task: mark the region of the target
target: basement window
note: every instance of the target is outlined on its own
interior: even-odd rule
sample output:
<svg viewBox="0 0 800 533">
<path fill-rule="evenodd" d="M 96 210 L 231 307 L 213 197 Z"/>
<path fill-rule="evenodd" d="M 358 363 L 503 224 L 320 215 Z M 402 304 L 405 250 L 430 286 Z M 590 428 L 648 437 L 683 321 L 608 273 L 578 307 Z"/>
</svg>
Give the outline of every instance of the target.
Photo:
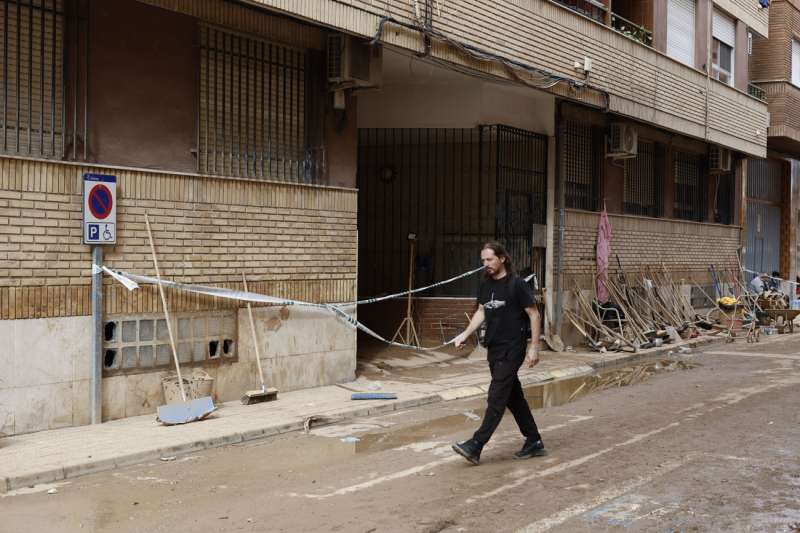
<svg viewBox="0 0 800 533">
<path fill-rule="evenodd" d="M 705 286 L 693 286 L 691 289 L 691 304 L 694 309 L 708 309 L 715 306 L 715 302 L 710 298 L 714 298 L 715 294 L 715 289 L 713 285 L 707 285 Z"/>
<path fill-rule="evenodd" d="M 166 370 L 175 368 L 166 321 L 159 314 L 145 315 L 111 317 L 104 326 L 104 375 L 113 375 L 119 373 L 133 373 L 155 370 Z M 178 358 L 181 365 L 198 366 L 238 360 L 235 341 L 237 334 L 236 310 L 199 313 L 176 313 L 173 317 L 173 330 Z"/>
</svg>

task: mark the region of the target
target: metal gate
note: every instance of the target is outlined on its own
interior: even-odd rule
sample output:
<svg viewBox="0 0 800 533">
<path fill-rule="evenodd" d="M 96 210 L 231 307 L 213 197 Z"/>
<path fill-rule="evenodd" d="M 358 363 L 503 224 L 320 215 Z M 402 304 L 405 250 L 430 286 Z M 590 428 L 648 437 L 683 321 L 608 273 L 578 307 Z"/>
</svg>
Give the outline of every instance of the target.
<svg viewBox="0 0 800 533">
<path fill-rule="evenodd" d="M 452 129 L 360 129 L 358 176 L 359 200 L 359 293 L 361 297 L 404 289 L 407 283 L 409 245 L 407 237 L 411 232 L 416 236 L 415 285 L 419 286 L 455 275 L 479 266 L 479 248 L 484 241 L 497 240 L 506 245 L 520 273 L 536 272 L 540 283 L 544 280 L 546 204 L 547 137 L 502 125 L 488 125 L 475 128 Z M 424 296 L 475 297 L 479 278 L 473 277 L 432 290 Z"/>
<path fill-rule="evenodd" d="M 506 246 L 520 274 L 524 276 L 534 272 L 540 284 L 544 281 L 545 259 L 546 197 L 547 185 L 547 137 L 511 127 L 497 125 L 483 127 L 489 132 L 483 136 L 495 144 L 495 163 L 497 197 L 496 216 L 496 239 Z"/>
<path fill-rule="evenodd" d="M 744 259 L 745 267 L 753 271 L 769 273 L 780 270 L 781 202 L 783 165 L 778 160 L 752 160 L 748 160 L 747 190 L 746 229 L 747 238 Z M 747 278 L 753 278 L 752 273 Z"/>
</svg>

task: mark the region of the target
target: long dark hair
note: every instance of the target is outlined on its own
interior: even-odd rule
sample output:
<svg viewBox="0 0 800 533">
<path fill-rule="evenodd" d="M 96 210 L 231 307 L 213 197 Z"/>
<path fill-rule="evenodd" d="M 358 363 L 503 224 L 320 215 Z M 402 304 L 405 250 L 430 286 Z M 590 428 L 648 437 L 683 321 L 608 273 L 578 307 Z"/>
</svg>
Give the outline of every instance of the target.
<svg viewBox="0 0 800 533">
<path fill-rule="evenodd" d="M 482 250 L 487 249 L 492 250 L 497 257 L 504 260 L 503 263 L 507 274 L 506 278 L 511 279 L 516 275 L 511 256 L 509 254 L 503 245 L 498 242 L 488 242 L 483 245 Z M 484 270 L 484 277 L 486 274 Z"/>
</svg>

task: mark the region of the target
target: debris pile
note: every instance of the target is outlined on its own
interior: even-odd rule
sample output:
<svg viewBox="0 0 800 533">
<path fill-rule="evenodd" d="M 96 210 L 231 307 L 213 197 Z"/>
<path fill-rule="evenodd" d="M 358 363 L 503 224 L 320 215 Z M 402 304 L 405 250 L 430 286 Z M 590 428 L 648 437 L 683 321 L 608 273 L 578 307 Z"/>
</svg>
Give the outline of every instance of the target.
<svg viewBox="0 0 800 533">
<path fill-rule="evenodd" d="M 585 292 L 575 287 L 573 294 L 577 305 L 575 310 L 567 309 L 565 315 L 593 349 L 603 352 L 654 347 L 667 343 L 696 336 L 697 313 L 689 300 L 664 266 L 660 270 L 648 269 L 638 276 L 626 276 L 621 270 L 616 280 L 610 279 L 604 282 L 609 294 L 609 302 L 601 303 L 589 299 Z"/>
</svg>

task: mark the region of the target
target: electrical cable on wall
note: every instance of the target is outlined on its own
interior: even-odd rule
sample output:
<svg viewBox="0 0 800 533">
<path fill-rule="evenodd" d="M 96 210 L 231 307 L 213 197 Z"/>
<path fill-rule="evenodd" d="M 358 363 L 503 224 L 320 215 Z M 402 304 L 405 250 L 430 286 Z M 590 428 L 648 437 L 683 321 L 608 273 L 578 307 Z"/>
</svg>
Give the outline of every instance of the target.
<svg viewBox="0 0 800 533">
<path fill-rule="evenodd" d="M 549 89 L 561 83 L 567 84 L 570 88 L 578 90 L 585 89 L 590 89 L 602 94 L 605 100 L 604 111 L 610 107 L 610 96 L 606 91 L 593 87 L 587 83 L 554 74 L 540 68 L 492 53 L 454 39 L 443 33 L 430 27 L 421 27 L 406 23 L 389 16 L 382 16 L 375 34 L 369 44 L 377 44 L 382 38 L 385 25 L 389 23 L 421 33 L 424 37 L 442 42 L 455 48 L 470 58 L 483 62 L 500 64 L 511 78 L 527 86 L 539 89 Z M 429 54 L 429 48 L 426 44 L 426 53 L 422 56 L 442 62 L 436 58 L 431 58 Z M 447 68 L 454 68 L 451 64 L 447 62 Z"/>
</svg>

